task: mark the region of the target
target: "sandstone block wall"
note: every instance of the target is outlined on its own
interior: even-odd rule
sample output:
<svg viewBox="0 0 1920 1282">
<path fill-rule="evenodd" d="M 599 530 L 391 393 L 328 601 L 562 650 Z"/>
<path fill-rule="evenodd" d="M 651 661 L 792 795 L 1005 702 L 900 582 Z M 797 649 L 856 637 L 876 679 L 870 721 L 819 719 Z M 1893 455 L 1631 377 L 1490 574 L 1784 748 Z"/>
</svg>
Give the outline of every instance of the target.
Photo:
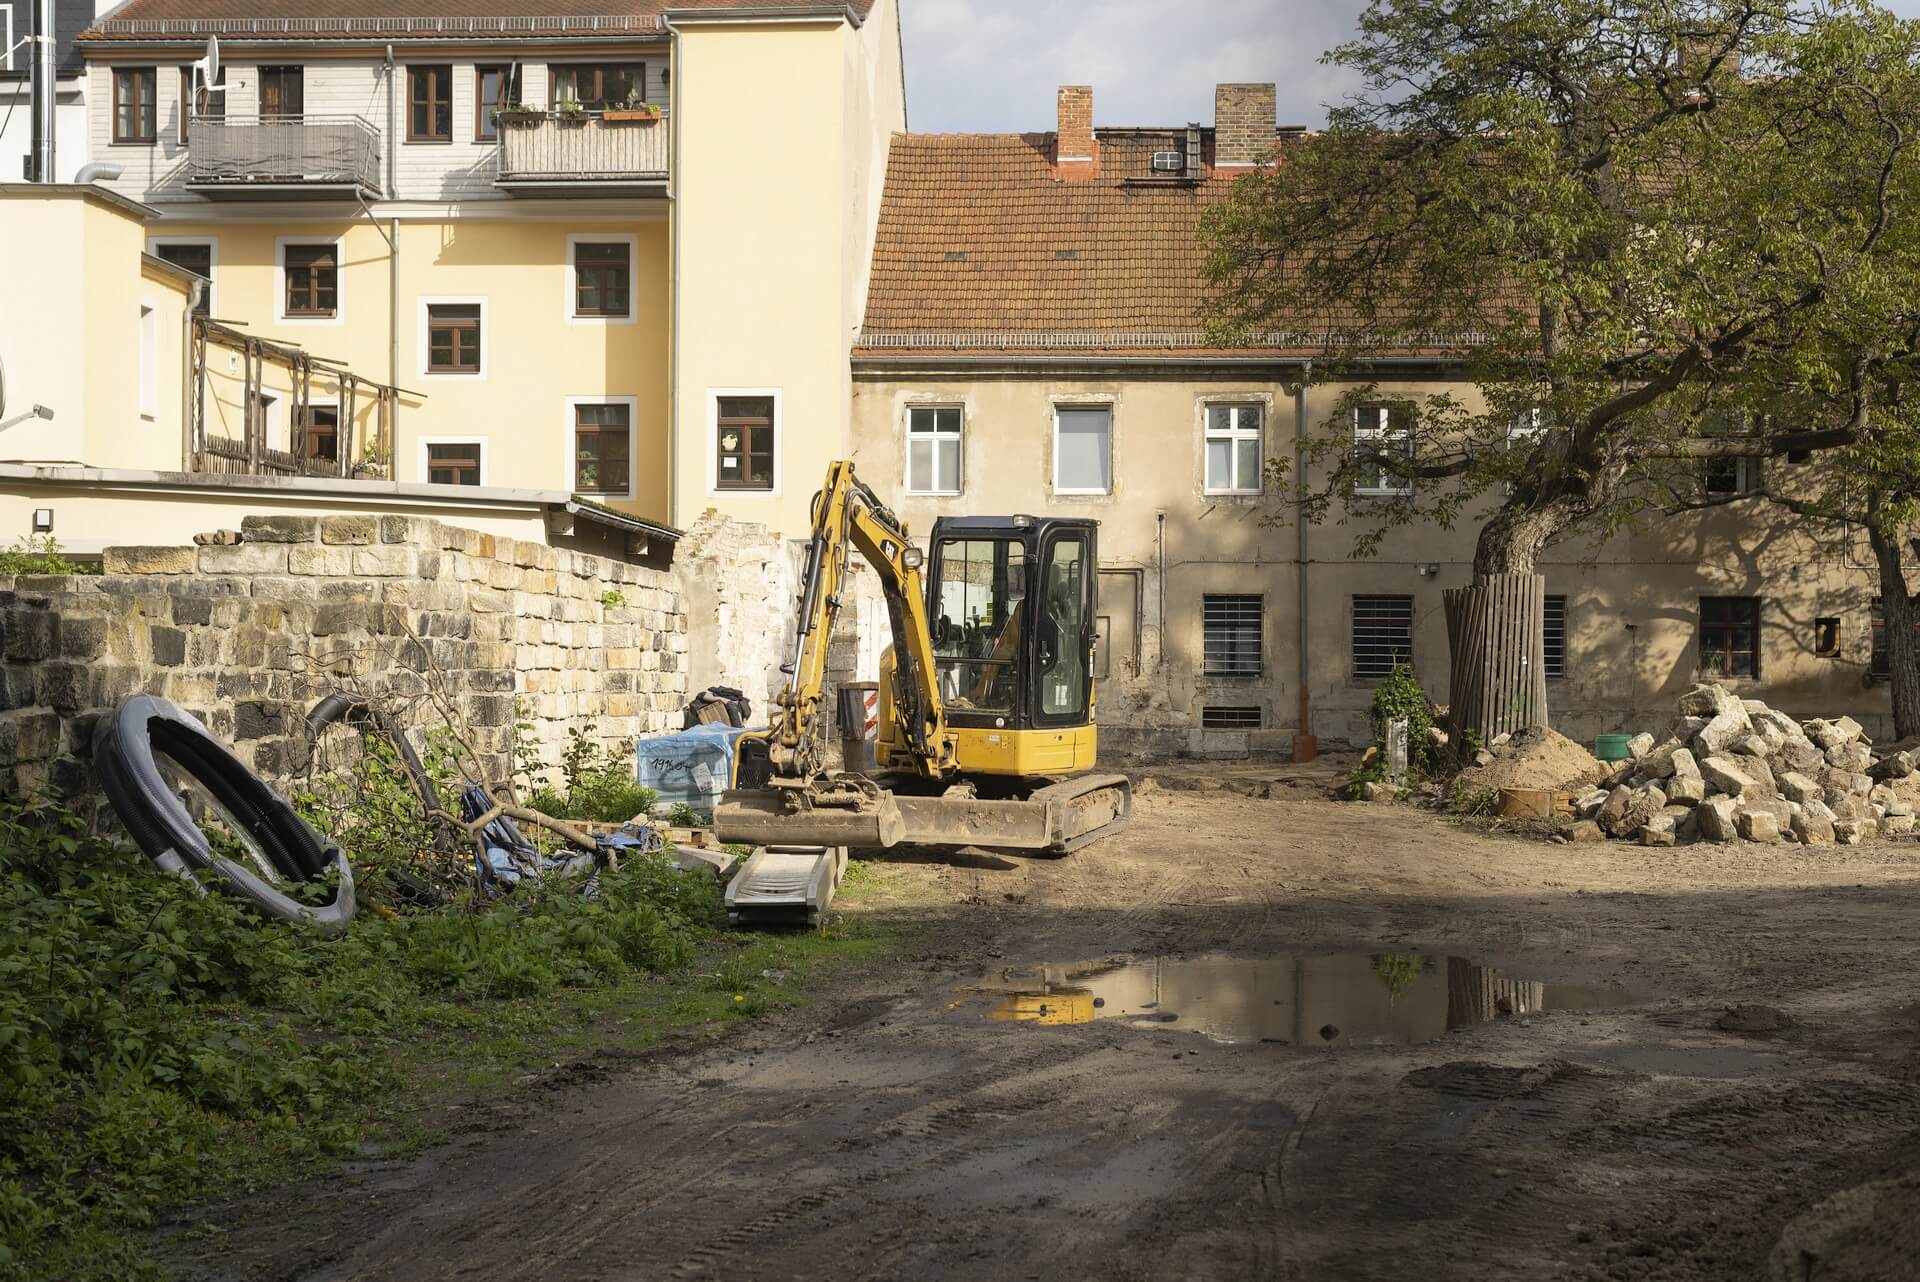
<svg viewBox="0 0 1920 1282">
<path fill-rule="evenodd" d="M 638 736 L 678 728 L 687 696 L 688 632 L 682 591 L 675 573 L 403 516 L 248 517 L 237 542 L 188 547 L 109 548 L 102 575 L 0 577 L 0 785 L 24 790 L 51 783 L 82 797 L 94 788 L 88 756 L 97 716 L 135 691 L 162 695 L 196 714 L 243 759 L 271 778 L 284 781 L 306 758 L 300 719 L 312 703 L 337 688 L 408 698 L 420 709 L 419 728 L 442 723 L 427 710 L 436 691 L 471 728 L 471 743 L 497 778 L 509 772 L 517 711 L 546 761 L 557 761 L 571 728 L 580 727 L 622 752 Z"/>
</svg>

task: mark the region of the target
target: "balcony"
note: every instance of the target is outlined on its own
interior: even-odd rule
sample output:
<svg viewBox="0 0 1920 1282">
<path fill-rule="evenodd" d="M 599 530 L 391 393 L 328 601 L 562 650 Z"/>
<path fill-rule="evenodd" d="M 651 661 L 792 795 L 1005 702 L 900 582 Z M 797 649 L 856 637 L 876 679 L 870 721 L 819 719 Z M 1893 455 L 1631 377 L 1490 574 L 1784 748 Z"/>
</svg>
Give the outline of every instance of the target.
<svg viewBox="0 0 1920 1282">
<path fill-rule="evenodd" d="M 381 194 L 379 133 L 364 118 L 307 116 L 196 118 L 189 121 L 187 189 L 216 198 L 273 198 L 331 196 L 347 199 L 370 198 Z"/>
<path fill-rule="evenodd" d="M 537 195 L 643 195 L 664 193 L 668 175 L 670 133 L 665 110 L 647 118 L 643 113 L 622 111 L 561 113 L 536 111 L 503 112 L 499 122 L 497 187 L 504 192 Z"/>
</svg>

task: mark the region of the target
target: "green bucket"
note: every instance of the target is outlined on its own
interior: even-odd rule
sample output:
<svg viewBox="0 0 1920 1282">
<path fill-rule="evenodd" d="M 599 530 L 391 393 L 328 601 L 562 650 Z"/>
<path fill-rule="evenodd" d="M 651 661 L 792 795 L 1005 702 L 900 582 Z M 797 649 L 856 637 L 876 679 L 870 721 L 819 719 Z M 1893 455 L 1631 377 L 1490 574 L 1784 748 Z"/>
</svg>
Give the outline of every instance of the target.
<svg viewBox="0 0 1920 1282">
<path fill-rule="evenodd" d="M 1601 762 L 1618 762 L 1626 760 L 1629 756 L 1629 744 L 1633 736 L 1622 733 L 1617 734 L 1601 734 L 1596 737 L 1595 746 L 1595 755 Z"/>
</svg>

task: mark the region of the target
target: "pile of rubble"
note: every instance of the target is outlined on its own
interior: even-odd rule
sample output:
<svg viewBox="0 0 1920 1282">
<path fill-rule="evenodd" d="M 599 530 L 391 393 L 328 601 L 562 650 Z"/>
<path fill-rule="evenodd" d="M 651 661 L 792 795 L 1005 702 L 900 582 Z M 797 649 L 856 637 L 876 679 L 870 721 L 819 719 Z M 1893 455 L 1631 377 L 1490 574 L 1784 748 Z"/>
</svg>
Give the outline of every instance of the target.
<svg viewBox="0 0 1920 1282">
<path fill-rule="evenodd" d="M 1645 733 L 1630 742 L 1630 759 L 1575 805 L 1575 822 L 1563 831 L 1566 840 L 1591 841 L 1612 837 L 1660 847 L 1695 841 L 1795 841 L 1810 845 L 1855 844 L 1882 835 L 1912 834 L 1920 785 L 1914 755 L 1902 750 L 1877 758 L 1860 724 L 1848 717 L 1800 722 L 1755 700 L 1740 700 L 1722 686 L 1701 683 L 1680 698 L 1679 717 L 1662 742 Z"/>
</svg>

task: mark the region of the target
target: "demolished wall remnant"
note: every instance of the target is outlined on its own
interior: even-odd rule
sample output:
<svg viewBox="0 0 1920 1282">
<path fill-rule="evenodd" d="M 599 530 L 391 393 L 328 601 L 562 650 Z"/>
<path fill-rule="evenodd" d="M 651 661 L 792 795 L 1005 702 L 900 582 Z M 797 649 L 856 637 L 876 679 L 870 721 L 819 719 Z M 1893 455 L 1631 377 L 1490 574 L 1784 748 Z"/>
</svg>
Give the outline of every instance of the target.
<svg viewBox="0 0 1920 1282">
<path fill-rule="evenodd" d="M 237 540 L 189 547 L 119 547 L 104 552 L 104 575 L 0 577 L 0 788 L 28 790 L 51 784 L 76 797 L 93 794 L 88 748 L 100 713 L 136 691 L 162 695 L 188 710 L 269 780 L 283 781 L 302 767 L 306 755 L 300 716 L 323 693 L 344 688 L 407 699 L 438 688 L 472 731 L 472 747 L 501 779 L 509 772 L 517 717 L 546 762 L 557 762 L 570 728 L 581 727 L 610 747 L 678 726 L 687 687 L 687 618 L 675 573 L 399 515 L 248 517 Z"/>
</svg>

